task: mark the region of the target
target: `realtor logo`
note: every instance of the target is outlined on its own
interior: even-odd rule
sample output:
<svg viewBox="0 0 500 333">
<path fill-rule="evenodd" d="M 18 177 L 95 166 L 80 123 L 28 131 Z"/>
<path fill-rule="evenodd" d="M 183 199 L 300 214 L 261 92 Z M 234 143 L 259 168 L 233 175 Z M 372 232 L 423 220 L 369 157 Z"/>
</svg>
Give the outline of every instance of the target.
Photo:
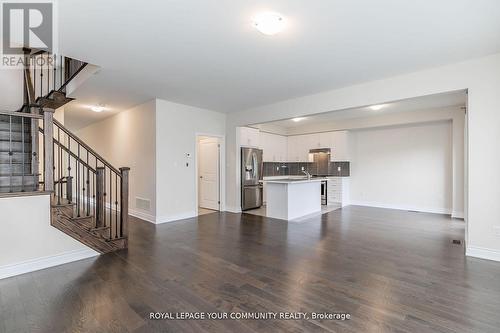
<svg viewBox="0 0 500 333">
<path fill-rule="evenodd" d="M 53 43 L 53 3 L 2 3 L 3 18 L 2 22 L 3 34 L 3 54 L 23 54 L 23 47 L 48 51 L 52 51 Z"/>
</svg>

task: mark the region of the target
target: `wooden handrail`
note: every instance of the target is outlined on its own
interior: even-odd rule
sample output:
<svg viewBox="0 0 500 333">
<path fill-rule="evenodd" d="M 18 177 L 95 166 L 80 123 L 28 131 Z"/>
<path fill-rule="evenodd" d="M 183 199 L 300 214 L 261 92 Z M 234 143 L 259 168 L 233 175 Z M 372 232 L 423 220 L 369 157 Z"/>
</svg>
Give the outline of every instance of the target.
<svg viewBox="0 0 500 333">
<path fill-rule="evenodd" d="M 59 146 L 67 153 L 71 155 L 75 160 L 82 164 L 87 168 L 93 173 L 95 174 L 96 172 L 96 170 L 85 162 L 74 153 L 67 148 L 67 147 L 62 144 L 56 139 L 54 137 L 53 141 Z M 44 132 L 43 128 L 39 128 L 40 133 L 44 134 Z"/>
<path fill-rule="evenodd" d="M 55 125 L 59 128 L 70 137 L 79 144 L 90 153 L 96 157 L 100 162 L 110 169 L 115 173 L 121 176 L 121 172 L 113 166 L 94 150 L 90 147 L 81 139 L 73 133 L 70 131 L 62 124 L 55 119 L 53 121 Z"/>
<path fill-rule="evenodd" d="M 58 90 L 60 92 L 62 92 L 65 87 L 88 65 L 89 64 L 84 62 L 78 69 L 78 70 L 69 77 L 61 86 Z"/>
<path fill-rule="evenodd" d="M 18 112 L 6 111 L 1 111 L 0 109 L 0 115 L 12 116 L 17 117 L 31 118 L 38 119 L 42 119 L 43 117 L 43 115 L 39 114 L 35 114 Z"/>
</svg>

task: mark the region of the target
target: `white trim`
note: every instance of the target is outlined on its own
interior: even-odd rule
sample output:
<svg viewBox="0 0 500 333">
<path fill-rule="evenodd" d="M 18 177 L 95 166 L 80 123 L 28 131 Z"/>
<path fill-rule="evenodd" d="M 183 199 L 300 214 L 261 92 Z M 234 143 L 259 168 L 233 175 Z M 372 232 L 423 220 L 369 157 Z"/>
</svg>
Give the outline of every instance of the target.
<svg viewBox="0 0 500 333">
<path fill-rule="evenodd" d="M 463 219 L 464 219 L 464 215 L 465 216 L 463 211 L 452 211 L 451 216 L 452 218 Z"/>
<path fill-rule="evenodd" d="M 220 172 L 219 179 L 219 194 L 220 200 L 219 207 L 219 211 L 225 211 L 226 201 L 226 137 L 225 135 L 203 132 L 195 132 L 195 138 L 196 152 L 194 157 L 195 173 L 195 192 L 196 196 L 195 200 L 196 206 L 196 215 L 198 215 L 199 196 L 198 189 L 199 182 L 198 167 L 198 155 L 199 137 L 202 136 L 216 138 L 219 140 L 220 149 L 219 150 L 219 168 Z"/>
<path fill-rule="evenodd" d="M 145 221 L 152 223 L 156 223 L 156 216 L 137 210 L 129 209 L 129 215 Z"/>
<path fill-rule="evenodd" d="M 187 212 L 173 215 L 164 216 L 156 218 L 156 224 L 160 224 L 164 223 L 175 222 L 181 220 L 197 217 L 198 215 L 196 211 L 189 211 L 191 212 Z"/>
<path fill-rule="evenodd" d="M 377 202 L 355 201 L 350 200 L 349 205 L 364 206 L 390 209 L 403 210 L 414 211 L 430 213 L 442 214 L 451 215 L 452 213 L 451 209 L 443 208 L 432 208 L 428 207 L 399 205 L 386 204 Z"/>
<path fill-rule="evenodd" d="M 500 252 L 499 250 L 489 249 L 486 248 L 470 246 L 466 248 L 466 256 L 495 261 L 500 261 Z"/>
<path fill-rule="evenodd" d="M 240 207 L 237 207 L 227 206 L 224 211 L 234 213 L 240 213 L 242 212 Z"/>
<path fill-rule="evenodd" d="M 99 255 L 99 253 L 91 249 L 80 249 L 53 256 L 43 257 L 22 262 L 3 266 L 0 267 L 0 279 L 6 278 L 52 267 L 89 258 L 94 257 Z"/>
</svg>

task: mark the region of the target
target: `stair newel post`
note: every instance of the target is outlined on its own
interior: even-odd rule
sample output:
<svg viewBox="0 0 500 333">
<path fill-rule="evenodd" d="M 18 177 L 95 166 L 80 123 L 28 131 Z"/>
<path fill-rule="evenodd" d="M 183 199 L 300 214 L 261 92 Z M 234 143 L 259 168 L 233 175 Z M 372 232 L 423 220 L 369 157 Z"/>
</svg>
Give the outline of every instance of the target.
<svg viewBox="0 0 500 333">
<path fill-rule="evenodd" d="M 120 213 L 120 237 L 128 237 L 128 217 L 129 195 L 129 174 L 130 168 L 126 167 L 122 167 L 124 168 L 120 168 L 121 176 L 120 191 L 121 189 L 120 198 L 120 202 L 121 206 Z"/>
<path fill-rule="evenodd" d="M 32 57 L 28 54 L 31 52 L 25 49 L 24 81 L 25 87 L 25 104 L 27 105 L 29 113 L 34 114 L 38 114 L 38 109 L 30 105 L 35 104 L 36 98 L 36 91 L 34 85 L 32 84 L 36 82 L 35 70 L 36 68 L 36 61 L 32 62 Z M 33 175 L 38 175 L 39 171 L 39 160 L 38 156 L 39 144 L 38 137 L 39 139 L 39 120 L 32 118 L 31 121 L 31 152 L 32 156 L 31 163 L 31 170 Z M 32 80 L 30 66 L 33 65 L 33 78 Z M 24 130 L 24 121 L 23 123 L 23 132 Z"/>
<path fill-rule="evenodd" d="M 66 179 L 67 179 L 66 186 L 66 193 L 67 201 L 70 203 L 72 203 L 73 199 L 72 194 L 72 190 L 73 186 L 72 185 L 73 177 L 71 176 L 67 176 Z"/>
<path fill-rule="evenodd" d="M 44 154 L 45 152 L 44 161 L 44 190 L 50 192 L 54 191 L 54 141 L 53 137 L 54 131 L 53 115 L 54 111 L 50 109 L 46 109 L 43 111 L 44 127 Z"/>
<path fill-rule="evenodd" d="M 104 216 L 105 212 L 104 199 L 105 186 L 104 179 L 105 167 L 97 167 L 96 172 L 96 196 L 95 200 L 96 210 L 96 215 L 95 220 L 96 228 L 100 228 L 105 226 L 104 223 Z"/>
</svg>

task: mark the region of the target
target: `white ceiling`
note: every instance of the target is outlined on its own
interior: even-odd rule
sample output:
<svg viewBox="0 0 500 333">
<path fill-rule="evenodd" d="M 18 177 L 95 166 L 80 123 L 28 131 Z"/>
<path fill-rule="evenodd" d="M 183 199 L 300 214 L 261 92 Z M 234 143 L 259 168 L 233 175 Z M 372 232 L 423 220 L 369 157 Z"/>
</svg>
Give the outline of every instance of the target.
<svg viewBox="0 0 500 333">
<path fill-rule="evenodd" d="M 316 0 L 312 1 L 298 0 L 263 1 L 247 0 L 170 0 L 166 1 L 98 0 L 59 0 L 59 26 L 61 51 L 65 54 L 100 66 L 102 71 L 77 91 L 80 104 L 106 103 L 112 109 L 128 108 L 153 97 L 224 112 L 236 111 L 358 83 L 495 53 L 500 52 L 500 0 L 442 0 L 438 1 L 390 0 Z M 287 18 L 288 28 L 276 36 L 264 36 L 251 26 L 251 16 L 264 10 L 277 11 Z"/>
<path fill-rule="evenodd" d="M 337 121 L 345 119 L 349 119 L 371 117 L 375 117 L 387 114 L 406 112 L 415 112 L 441 108 L 466 106 L 466 102 L 467 96 L 465 91 L 454 92 L 424 96 L 386 103 L 380 110 L 372 110 L 369 106 L 365 107 L 335 111 L 306 117 L 297 122 L 288 119 L 250 126 L 266 131 L 278 134 L 283 134 L 287 133 L 292 129 L 294 133 L 303 131 L 307 133 L 311 126 L 322 124 L 333 124 Z"/>
</svg>

